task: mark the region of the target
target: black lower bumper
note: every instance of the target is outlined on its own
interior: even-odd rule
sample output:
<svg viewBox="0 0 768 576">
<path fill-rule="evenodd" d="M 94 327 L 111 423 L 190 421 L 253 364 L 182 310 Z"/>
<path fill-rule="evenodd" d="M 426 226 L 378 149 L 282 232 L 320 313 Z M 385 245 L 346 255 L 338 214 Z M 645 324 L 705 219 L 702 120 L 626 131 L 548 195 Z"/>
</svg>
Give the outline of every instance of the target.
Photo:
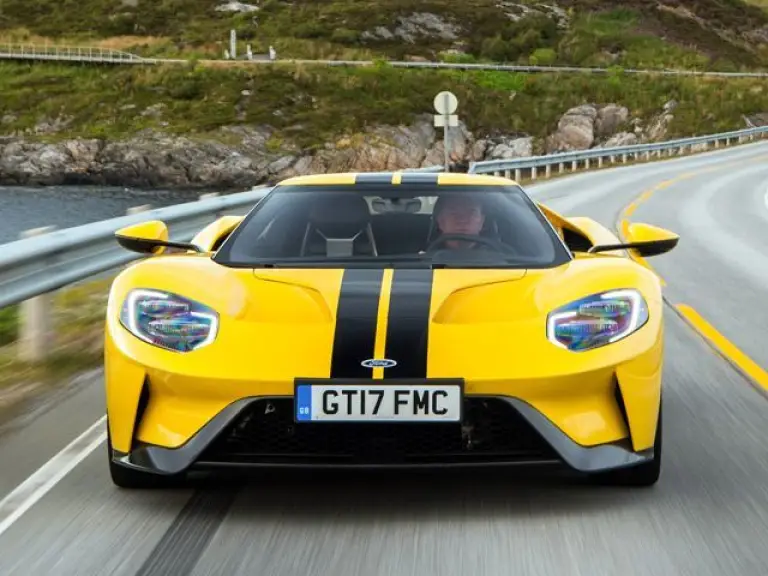
<svg viewBox="0 0 768 576">
<path fill-rule="evenodd" d="M 635 465 L 653 458 L 653 450 L 638 453 L 632 451 L 627 442 L 588 447 L 576 444 L 539 412 L 526 403 L 516 398 L 467 396 L 465 400 L 463 424 L 445 423 L 410 424 L 295 423 L 293 397 L 263 398 L 247 398 L 229 405 L 184 445 L 175 449 L 140 444 L 129 454 L 113 454 L 117 464 L 160 474 L 174 474 L 193 468 L 246 467 L 358 467 L 371 468 L 473 466 L 561 463 L 581 472 L 595 472 Z"/>
</svg>

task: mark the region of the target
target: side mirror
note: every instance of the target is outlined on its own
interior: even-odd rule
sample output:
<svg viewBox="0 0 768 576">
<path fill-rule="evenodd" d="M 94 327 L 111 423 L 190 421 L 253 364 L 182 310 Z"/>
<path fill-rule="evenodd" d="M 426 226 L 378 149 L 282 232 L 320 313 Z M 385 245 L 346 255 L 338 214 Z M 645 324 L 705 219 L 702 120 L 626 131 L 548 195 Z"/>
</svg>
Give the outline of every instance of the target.
<svg viewBox="0 0 768 576">
<path fill-rule="evenodd" d="M 119 229 L 115 234 L 117 241 L 123 248 L 137 253 L 157 255 L 164 253 L 167 247 L 177 248 L 201 252 L 200 248 L 191 243 L 173 242 L 168 240 L 168 229 L 164 222 L 157 220 L 144 222 Z"/>
<path fill-rule="evenodd" d="M 679 236 L 671 231 L 658 227 L 642 223 L 632 223 L 625 227 L 624 232 L 626 242 L 621 244 L 605 245 L 594 246 L 588 250 L 591 253 L 625 249 L 635 250 L 641 257 L 650 257 L 666 253 L 676 247 L 679 241 Z"/>
</svg>

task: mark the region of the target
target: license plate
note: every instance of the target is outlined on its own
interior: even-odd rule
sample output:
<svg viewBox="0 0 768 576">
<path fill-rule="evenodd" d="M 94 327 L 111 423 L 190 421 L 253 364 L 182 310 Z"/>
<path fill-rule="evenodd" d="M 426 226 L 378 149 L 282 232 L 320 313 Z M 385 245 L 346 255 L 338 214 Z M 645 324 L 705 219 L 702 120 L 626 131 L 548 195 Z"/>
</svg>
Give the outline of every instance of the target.
<svg viewBox="0 0 768 576">
<path fill-rule="evenodd" d="M 296 387 L 295 400 L 295 419 L 299 422 L 321 421 L 376 422 L 380 421 L 411 422 L 459 422 L 462 417 L 462 388 L 460 384 L 378 385 L 342 385 L 300 384 Z"/>
</svg>

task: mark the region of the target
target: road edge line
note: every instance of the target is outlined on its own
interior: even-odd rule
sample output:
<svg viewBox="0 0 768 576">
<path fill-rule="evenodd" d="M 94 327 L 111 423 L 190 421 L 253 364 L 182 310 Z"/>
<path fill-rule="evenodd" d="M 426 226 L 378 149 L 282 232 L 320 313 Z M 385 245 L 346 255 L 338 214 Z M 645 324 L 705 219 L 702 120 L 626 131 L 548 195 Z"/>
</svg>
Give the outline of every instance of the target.
<svg viewBox="0 0 768 576">
<path fill-rule="evenodd" d="M 106 428 L 99 430 L 106 423 L 106 414 L 97 421 L 44 464 L 0 501 L 0 535 L 10 528 L 19 518 L 41 499 L 70 472 L 86 458 L 100 445 L 106 440 L 107 435 Z"/>
<path fill-rule="evenodd" d="M 711 350 L 721 357 L 759 393 L 768 400 L 768 373 L 756 362 L 734 344 L 692 307 L 685 304 L 673 304 L 665 296 L 664 301 L 674 313 L 698 335 Z"/>
</svg>

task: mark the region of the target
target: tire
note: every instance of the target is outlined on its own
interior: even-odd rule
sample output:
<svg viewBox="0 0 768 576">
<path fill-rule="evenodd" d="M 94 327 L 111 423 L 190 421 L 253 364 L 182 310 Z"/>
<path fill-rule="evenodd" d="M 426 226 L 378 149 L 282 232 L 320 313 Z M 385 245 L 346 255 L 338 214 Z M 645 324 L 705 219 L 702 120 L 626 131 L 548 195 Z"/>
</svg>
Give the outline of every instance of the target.
<svg viewBox="0 0 768 576">
<path fill-rule="evenodd" d="M 662 412 L 660 404 L 658 420 L 654 444 L 654 458 L 649 462 L 596 475 L 595 478 L 602 484 L 617 486 L 634 487 L 650 487 L 656 484 L 660 476 L 661 469 L 662 447 Z"/>
<path fill-rule="evenodd" d="M 163 475 L 137 470 L 116 464 L 113 460 L 111 437 L 108 431 L 107 446 L 107 453 L 110 476 L 113 484 L 120 488 L 127 489 L 154 489 L 171 487 L 176 485 L 182 481 L 186 475 L 182 473 L 177 475 Z"/>
</svg>

